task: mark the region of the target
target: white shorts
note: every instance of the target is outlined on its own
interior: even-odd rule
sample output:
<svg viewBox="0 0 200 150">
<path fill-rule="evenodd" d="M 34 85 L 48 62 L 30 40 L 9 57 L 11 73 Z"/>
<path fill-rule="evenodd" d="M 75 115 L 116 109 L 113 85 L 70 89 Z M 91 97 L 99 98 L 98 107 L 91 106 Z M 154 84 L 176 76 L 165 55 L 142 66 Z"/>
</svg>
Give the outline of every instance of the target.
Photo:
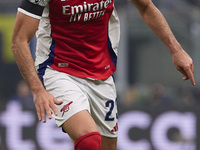
<svg viewBox="0 0 200 150">
<path fill-rule="evenodd" d="M 116 90 L 114 82 L 112 76 L 107 79 L 103 80 L 96 80 L 92 79 L 75 77 L 68 74 L 56 71 L 51 68 L 47 68 L 43 77 L 44 87 L 45 85 L 46 90 L 59 100 L 63 101 L 63 105 L 56 105 L 58 112 L 58 116 L 53 115 L 56 121 L 56 123 L 59 127 L 68 119 L 75 114 L 83 110 L 88 110 L 95 121 L 97 125 L 99 131 L 103 136 L 112 137 L 117 137 L 118 123 L 117 105 L 116 98 Z"/>
</svg>

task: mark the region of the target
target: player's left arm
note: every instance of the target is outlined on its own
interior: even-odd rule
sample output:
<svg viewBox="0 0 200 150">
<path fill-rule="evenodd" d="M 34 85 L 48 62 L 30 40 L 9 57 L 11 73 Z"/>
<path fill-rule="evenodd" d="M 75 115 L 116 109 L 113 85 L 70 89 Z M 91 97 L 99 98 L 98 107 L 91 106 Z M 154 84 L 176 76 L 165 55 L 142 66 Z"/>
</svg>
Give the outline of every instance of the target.
<svg viewBox="0 0 200 150">
<path fill-rule="evenodd" d="M 143 20 L 152 30 L 162 41 L 167 47 L 172 56 L 173 62 L 175 66 L 183 75 L 183 80 L 185 80 L 190 79 L 191 83 L 195 86 L 195 82 L 193 74 L 194 72 L 194 67 L 193 62 L 191 58 L 183 49 L 174 36 L 166 20 L 159 10 L 158 10 L 152 2 L 151 0 L 130 0 L 130 1 L 137 9 L 141 16 Z"/>
</svg>

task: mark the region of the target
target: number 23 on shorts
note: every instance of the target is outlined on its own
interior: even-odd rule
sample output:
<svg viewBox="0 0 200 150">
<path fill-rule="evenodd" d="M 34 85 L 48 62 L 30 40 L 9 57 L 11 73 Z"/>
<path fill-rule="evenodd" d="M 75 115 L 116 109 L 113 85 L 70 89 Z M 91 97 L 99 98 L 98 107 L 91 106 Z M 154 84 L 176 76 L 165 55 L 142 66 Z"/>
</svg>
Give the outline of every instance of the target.
<svg viewBox="0 0 200 150">
<path fill-rule="evenodd" d="M 111 115 L 113 110 L 115 106 L 115 102 L 113 100 L 109 100 L 105 103 L 105 107 L 108 107 L 109 109 L 109 110 L 106 115 L 105 117 L 105 121 L 114 121 L 115 117 L 112 117 Z M 117 115 L 116 113 L 116 118 L 118 118 Z"/>
</svg>

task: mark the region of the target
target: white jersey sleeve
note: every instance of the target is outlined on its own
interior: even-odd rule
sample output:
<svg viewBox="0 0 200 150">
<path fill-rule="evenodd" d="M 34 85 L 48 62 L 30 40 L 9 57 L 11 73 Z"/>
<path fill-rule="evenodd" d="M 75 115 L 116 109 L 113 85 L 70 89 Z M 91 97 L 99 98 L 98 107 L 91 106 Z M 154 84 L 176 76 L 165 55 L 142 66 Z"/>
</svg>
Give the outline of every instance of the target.
<svg viewBox="0 0 200 150">
<path fill-rule="evenodd" d="M 116 11 L 115 6 L 114 9 L 110 17 L 109 22 L 109 38 L 112 44 L 112 47 L 116 55 L 117 55 L 118 48 L 120 37 L 120 23 L 118 15 Z"/>
</svg>

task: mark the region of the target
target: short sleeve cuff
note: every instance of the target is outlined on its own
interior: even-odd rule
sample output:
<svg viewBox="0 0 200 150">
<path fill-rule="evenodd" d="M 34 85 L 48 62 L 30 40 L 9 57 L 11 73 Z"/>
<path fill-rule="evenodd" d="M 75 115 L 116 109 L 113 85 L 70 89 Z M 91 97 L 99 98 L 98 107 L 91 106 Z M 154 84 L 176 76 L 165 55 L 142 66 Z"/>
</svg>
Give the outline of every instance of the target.
<svg viewBox="0 0 200 150">
<path fill-rule="evenodd" d="M 29 16 L 37 19 L 41 19 L 43 12 L 44 8 L 45 7 L 38 4 L 35 4 L 27 0 L 22 0 L 22 1 L 18 9 L 18 11 L 19 11 Z"/>
<path fill-rule="evenodd" d="M 18 8 L 18 11 L 26 15 L 36 19 L 41 19 L 42 17 L 31 13 L 21 8 Z"/>
</svg>

